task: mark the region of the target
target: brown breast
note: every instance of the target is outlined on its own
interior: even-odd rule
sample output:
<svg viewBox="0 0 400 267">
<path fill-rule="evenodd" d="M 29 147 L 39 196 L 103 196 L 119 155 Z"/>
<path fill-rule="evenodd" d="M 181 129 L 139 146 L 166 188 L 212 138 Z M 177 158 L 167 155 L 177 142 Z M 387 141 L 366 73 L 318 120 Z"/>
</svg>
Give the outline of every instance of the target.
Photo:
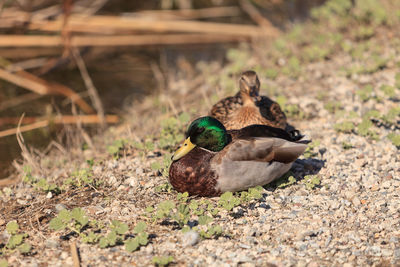
<svg viewBox="0 0 400 267">
<path fill-rule="evenodd" d="M 191 195 L 206 196 L 217 196 L 221 194 L 221 192 L 215 189 L 217 182 L 217 174 L 210 167 L 211 158 L 216 154 L 197 147 L 196 147 L 182 158 L 172 163 L 169 172 L 169 180 L 173 187 L 179 192 L 187 192 Z"/>
</svg>

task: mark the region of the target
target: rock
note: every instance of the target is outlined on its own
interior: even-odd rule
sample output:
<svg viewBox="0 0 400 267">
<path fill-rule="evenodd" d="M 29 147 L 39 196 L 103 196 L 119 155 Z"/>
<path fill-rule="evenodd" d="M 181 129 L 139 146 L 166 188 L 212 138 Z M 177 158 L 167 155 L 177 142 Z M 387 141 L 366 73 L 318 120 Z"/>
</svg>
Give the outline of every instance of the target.
<svg viewBox="0 0 400 267">
<path fill-rule="evenodd" d="M 394 259 L 400 259 L 400 248 L 397 248 L 395 249 L 393 255 L 394 253 Z"/>
<path fill-rule="evenodd" d="M 52 192 L 51 191 L 47 193 L 46 197 L 47 199 L 51 199 L 53 196 Z"/>
<path fill-rule="evenodd" d="M 200 240 L 200 235 L 195 231 L 191 230 L 183 234 L 181 241 L 184 246 L 193 246 L 197 244 Z"/>
<path fill-rule="evenodd" d="M 58 248 L 59 246 L 59 242 L 57 240 L 53 239 L 47 239 L 45 242 L 45 246 L 48 248 Z"/>
<path fill-rule="evenodd" d="M 55 205 L 55 209 L 58 213 L 59 212 L 64 209 L 66 209 L 66 206 L 63 204 L 60 203 Z"/>
</svg>

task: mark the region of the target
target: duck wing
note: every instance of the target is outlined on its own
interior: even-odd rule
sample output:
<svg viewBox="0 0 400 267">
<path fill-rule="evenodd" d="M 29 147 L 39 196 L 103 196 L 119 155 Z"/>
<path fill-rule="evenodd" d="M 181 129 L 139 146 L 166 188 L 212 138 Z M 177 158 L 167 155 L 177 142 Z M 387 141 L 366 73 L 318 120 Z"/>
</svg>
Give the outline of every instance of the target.
<svg viewBox="0 0 400 267">
<path fill-rule="evenodd" d="M 251 125 L 238 130 L 229 130 L 228 133 L 231 136 L 232 140 L 241 139 L 247 139 L 257 137 L 274 137 L 282 139 L 293 142 L 300 141 L 303 137 L 298 130 L 287 131 L 280 128 L 273 127 L 265 125 Z"/>
<path fill-rule="evenodd" d="M 216 161 L 224 159 L 232 161 L 248 161 L 269 162 L 274 161 L 284 163 L 289 163 L 293 162 L 304 152 L 308 145 L 301 143 L 291 142 L 280 138 L 252 137 L 254 138 L 242 139 L 237 139 L 230 144 L 214 157 Z"/>
<path fill-rule="evenodd" d="M 278 103 L 265 96 L 259 96 L 258 98 L 257 96 L 255 103 L 259 110 L 262 116 L 269 122 L 271 126 L 278 127 L 284 129 L 286 129 L 285 128 L 287 124 L 287 120 L 286 116 Z"/>
</svg>

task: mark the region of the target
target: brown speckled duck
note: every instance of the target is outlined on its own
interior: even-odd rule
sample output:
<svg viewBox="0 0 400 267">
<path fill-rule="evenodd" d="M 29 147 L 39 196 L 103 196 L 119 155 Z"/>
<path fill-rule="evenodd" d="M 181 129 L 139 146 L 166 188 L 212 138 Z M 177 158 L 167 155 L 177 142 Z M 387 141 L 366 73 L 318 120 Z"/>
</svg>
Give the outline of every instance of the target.
<svg viewBox="0 0 400 267">
<path fill-rule="evenodd" d="M 173 161 L 169 170 L 169 181 L 178 192 L 187 192 L 191 195 L 206 196 L 217 196 L 227 191 L 241 191 L 255 186 L 267 184 L 280 177 L 290 169 L 293 162 L 305 151 L 307 141 L 299 141 L 302 137 L 296 134 L 292 135 L 284 130 L 264 125 L 253 125 L 237 130 L 226 130 L 222 123 L 212 117 L 208 116 L 199 118 L 192 122 L 187 131 L 187 138 L 184 143 L 175 153 L 172 157 Z"/>
<path fill-rule="evenodd" d="M 239 129 L 249 125 L 258 124 L 266 125 L 283 129 L 287 127 L 286 117 L 278 104 L 265 96 L 259 96 L 260 86 L 260 82 L 257 75 L 254 71 L 244 71 L 239 80 L 240 91 L 234 96 L 223 99 L 214 105 L 211 110 L 210 115 L 221 121 L 228 130 L 233 129 Z"/>
</svg>

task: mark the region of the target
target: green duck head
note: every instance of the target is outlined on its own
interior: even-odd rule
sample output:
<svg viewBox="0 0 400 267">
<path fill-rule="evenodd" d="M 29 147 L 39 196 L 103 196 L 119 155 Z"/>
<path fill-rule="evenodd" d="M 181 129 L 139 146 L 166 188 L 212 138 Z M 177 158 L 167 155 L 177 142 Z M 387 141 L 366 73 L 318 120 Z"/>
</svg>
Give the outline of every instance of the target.
<svg viewBox="0 0 400 267">
<path fill-rule="evenodd" d="M 205 149 L 217 152 L 223 149 L 229 142 L 229 136 L 225 128 L 221 122 L 214 118 L 209 116 L 201 117 L 193 121 L 190 125 L 186 134 L 186 139 L 182 146 L 175 152 L 172 158 L 173 161 L 180 159 L 197 146 L 201 147 Z"/>
</svg>

